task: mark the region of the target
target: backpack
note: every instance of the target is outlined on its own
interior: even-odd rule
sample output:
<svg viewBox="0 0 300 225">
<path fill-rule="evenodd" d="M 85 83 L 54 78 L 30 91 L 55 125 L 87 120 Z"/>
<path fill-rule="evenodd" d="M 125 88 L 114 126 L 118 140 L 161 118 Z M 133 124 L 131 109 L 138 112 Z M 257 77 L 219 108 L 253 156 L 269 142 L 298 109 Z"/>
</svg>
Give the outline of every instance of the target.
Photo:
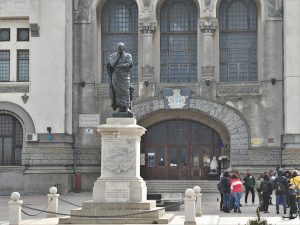
<svg viewBox="0 0 300 225">
<path fill-rule="evenodd" d="M 262 192 L 266 192 L 265 193 L 270 191 L 269 188 L 269 186 L 267 182 L 262 182 L 261 189 Z"/>
<path fill-rule="evenodd" d="M 259 190 L 261 189 L 261 180 L 260 179 L 256 181 L 255 186 L 256 189 Z"/>
<path fill-rule="evenodd" d="M 275 186 L 275 190 L 279 193 L 282 193 L 285 188 L 283 184 L 281 182 L 277 181 Z"/>
<path fill-rule="evenodd" d="M 222 179 L 219 183 L 218 181 L 217 187 L 220 193 L 223 193 L 224 191 L 224 186 L 222 181 L 223 181 Z"/>
</svg>

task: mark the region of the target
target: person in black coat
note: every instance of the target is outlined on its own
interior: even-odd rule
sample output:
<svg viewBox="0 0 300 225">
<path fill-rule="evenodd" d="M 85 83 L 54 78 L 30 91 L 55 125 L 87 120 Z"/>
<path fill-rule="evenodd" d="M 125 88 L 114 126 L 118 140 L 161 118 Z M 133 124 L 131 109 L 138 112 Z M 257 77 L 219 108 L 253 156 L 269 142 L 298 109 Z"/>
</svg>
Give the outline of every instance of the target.
<svg viewBox="0 0 300 225">
<path fill-rule="evenodd" d="M 286 214 L 287 200 L 288 181 L 289 180 L 285 177 L 282 169 L 279 169 L 278 172 L 277 176 L 274 181 L 274 186 L 276 198 L 276 211 L 278 215 L 279 213 L 279 205 L 282 204 L 284 209 L 284 214 Z"/>
<path fill-rule="evenodd" d="M 269 179 L 269 177 L 266 173 L 264 176 L 264 180 L 261 182 L 261 186 L 260 190 L 262 191 L 263 205 L 261 211 L 263 211 L 265 213 L 269 213 L 268 209 L 269 205 L 270 196 L 272 192 L 272 184 Z"/>
</svg>

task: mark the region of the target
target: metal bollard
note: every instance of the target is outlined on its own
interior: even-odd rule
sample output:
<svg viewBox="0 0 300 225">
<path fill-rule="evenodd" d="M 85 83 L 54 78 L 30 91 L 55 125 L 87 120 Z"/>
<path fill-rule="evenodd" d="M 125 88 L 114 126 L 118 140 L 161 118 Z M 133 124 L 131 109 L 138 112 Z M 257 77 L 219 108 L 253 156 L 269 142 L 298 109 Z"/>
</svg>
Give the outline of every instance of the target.
<svg viewBox="0 0 300 225">
<path fill-rule="evenodd" d="M 200 216 L 198 217 L 202 216 L 202 206 L 201 208 L 202 197 L 201 188 L 198 186 L 194 186 L 193 189 L 195 193 L 196 201 L 196 206 L 195 204 L 196 210 L 196 217 L 197 217 Z"/>
<path fill-rule="evenodd" d="M 23 202 L 24 201 L 20 200 L 20 194 L 17 192 L 13 192 L 11 195 L 11 199 L 12 200 L 8 201 L 9 209 L 9 225 L 20 225 L 21 223 L 21 210 Z"/>
<path fill-rule="evenodd" d="M 47 218 L 53 217 L 57 217 L 57 215 L 55 214 L 53 214 L 58 212 L 58 200 L 59 194 L 57 194 L 57 188 L 55 187 L 51 187 L 49 190 L 50 194 L 47 194 L 48 200 L 48 207 L 47 211 L 52 212 L 53 212 L 53 213 L 49 213 L 47 214 Z"/>
<path fill-rule="evenodd" d="M 188 188 L 190 189 L 186 189 L 185 194 L 186 197 L 184 198 L 185 208 L 185 218 L 184 225 L 196 225 L 195 216 L 195 202 L 196 198 L 195 197 L 194 198 L 195 194 L 193 190 L 193 189 Z"/>
</svg>

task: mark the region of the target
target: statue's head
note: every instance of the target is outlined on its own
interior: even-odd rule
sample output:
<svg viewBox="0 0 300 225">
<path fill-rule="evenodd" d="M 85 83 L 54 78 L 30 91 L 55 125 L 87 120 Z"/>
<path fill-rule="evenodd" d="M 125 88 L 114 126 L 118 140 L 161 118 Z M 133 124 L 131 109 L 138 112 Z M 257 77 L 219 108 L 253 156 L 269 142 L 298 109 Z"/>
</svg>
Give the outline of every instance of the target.
<svg viewBox="0 0 300 225">
<path fill-rule="evenodd" d="M 117 44 L 118 52 L 121 54 L 123 54 L 125 46 L 124 47 L 124 43 L 120 42 Z"/>
</svg>

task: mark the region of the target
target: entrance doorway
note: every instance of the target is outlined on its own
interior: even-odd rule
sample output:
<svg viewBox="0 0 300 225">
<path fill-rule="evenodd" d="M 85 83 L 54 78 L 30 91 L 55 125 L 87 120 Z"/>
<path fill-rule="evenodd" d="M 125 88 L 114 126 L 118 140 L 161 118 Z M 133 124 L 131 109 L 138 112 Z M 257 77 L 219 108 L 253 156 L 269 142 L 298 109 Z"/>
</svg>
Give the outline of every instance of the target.
<svg viewBox="0 0 300 225">
<path fill-rule="evenodd" d="M 6 114 L 0 114 L 0 166 L 17 165 L 21 165 L 21 159 L 22 155 L 21 154 L 23 142 L 23 129 L 19 121 L 14 117 L 10 115 Z"/>
<path fill-rule="evenodd" d="M 148 128 L 148 130 L 142 140 L 142 147 L 141 151 L 145 156 L 145 165 L 142 169 L 142 176 L 147 179 L 207 179 L 210 168 L 210 163 L 214 155 L 217 159 L 220 154 L 220 136 L 215 130 L 201 123 L 189 120 L 168 120 L 154 125 Z"/>
</svg>

